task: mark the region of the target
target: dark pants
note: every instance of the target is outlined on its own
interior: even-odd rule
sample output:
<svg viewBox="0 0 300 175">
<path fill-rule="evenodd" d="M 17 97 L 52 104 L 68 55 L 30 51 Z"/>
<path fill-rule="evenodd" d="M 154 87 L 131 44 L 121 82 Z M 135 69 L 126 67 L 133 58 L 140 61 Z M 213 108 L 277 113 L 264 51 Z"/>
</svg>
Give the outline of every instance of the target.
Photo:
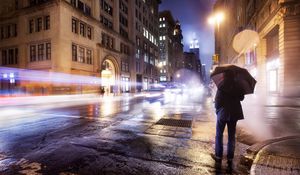
<svg viewBox="0 0 300 175">
<path fill-rule="evenodd" d="M 227 154 L 227 158 L 228 160 L 232 160 L 234 156 L 235 144 L 235 139 L 236 127 L 237 121 L 223 121 L 219 119 L 217 120 L 216 131 L 216 138 L 215 153 L 216 157 L 221 158 L 222 158 L 223 154 L 223 133 L 226 125 L 227 125 L 228 135 L 228 139 Z"/>
</svg>

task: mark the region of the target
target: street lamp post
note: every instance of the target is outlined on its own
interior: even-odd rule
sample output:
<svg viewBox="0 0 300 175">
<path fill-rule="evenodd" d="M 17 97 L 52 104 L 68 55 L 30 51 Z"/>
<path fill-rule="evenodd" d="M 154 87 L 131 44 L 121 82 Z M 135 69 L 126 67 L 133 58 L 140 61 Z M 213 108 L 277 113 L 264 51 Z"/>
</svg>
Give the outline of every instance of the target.
<svg viewBox="0 0 300 175">
<path fill-rule="evenodd" d="M 219 11 L 217 12 L 216 12 L 208 18 L 208 23 L 213 26 L 216 26 L 217 28 L 216 32 L 215 33 L 215 40 L 216 44 L 215 42 L 216 47 L 215 52 L 216 52 L 213 57 L 214 63 L 215 61 L 217 65 L 218 64 L 220 51 L 218 47 L 217 46 L 217 40 L 221 39 L 220 38 L 220 24 L 224 21 L 225 17 L 225 16 L 224 12 Z"/>
<path fill-rule="evenodd" d="M 214 14 L 208 18 L 208 23 L 211 25 L 217 25 L 217 31 L 219 32 L 220 25 L 224 20 L 225 15 L 224 14 L 223 12 L 218 12 Z"/>
</svg>

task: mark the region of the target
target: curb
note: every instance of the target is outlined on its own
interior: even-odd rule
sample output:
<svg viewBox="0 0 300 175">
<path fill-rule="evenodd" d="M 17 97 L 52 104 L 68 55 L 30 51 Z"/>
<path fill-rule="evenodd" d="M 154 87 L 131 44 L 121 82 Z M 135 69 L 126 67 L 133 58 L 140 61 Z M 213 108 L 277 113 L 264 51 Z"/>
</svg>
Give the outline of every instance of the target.
<svg viewBox="0 0 300 175">
<path fill-rule="evenodd" d="M 245 154 L 242 155 L 241 160 L 241 164 L 245 165 L 246 166 L 248 170 L 252 169 L 253 163 L 255 159 L 256 159 L 259 152 L 264 148 L 269 145 L 279 142 L 287 140 L 300 138 L 300 135 L 293 135 L 295 136 L 291 136 L 276 138 L 272 139 L 257 143 L 251 146 L 247 149 Z"/>
</svg>

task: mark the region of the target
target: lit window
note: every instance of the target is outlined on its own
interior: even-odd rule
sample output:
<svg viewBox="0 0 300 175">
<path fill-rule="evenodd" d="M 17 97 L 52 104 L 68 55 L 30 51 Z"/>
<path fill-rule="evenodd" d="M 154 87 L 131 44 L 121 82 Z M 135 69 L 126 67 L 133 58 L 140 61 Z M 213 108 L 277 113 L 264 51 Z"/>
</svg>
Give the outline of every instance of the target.
<svg viewBox="0 0 300 175">
<path fill-rule="evenodd" d="M 160 81 L 167 81 L 167 80 L 166 76 L 161 76 L 160 79 Z"/>
<path fill-rule="evenodd" d="M 277 70 L 270 70 L 269 73 L 269 90 L 270 92 L 274 92 L 278 91 L 278 75 Z"/>
</svg>

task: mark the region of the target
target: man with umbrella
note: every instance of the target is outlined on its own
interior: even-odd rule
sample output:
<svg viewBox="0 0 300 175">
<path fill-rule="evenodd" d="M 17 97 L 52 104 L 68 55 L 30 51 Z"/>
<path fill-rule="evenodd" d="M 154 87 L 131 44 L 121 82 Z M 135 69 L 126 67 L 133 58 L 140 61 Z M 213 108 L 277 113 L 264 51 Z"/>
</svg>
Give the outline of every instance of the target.
<svg viewBox="0 0 300 175">
<path fill-rule="evenodd" d="M 232 170 L 235 146 L 235 141 L 236 125 L 238 120 L 244 119 L 242 107 L 240 102 L 244 99 L 245 94 L 253 93 L 255 84 L 256 82 L 246 69 L 245 69 L 232 65 L 228 66 L 220 66 L 215 69 L 211 76 L 212 80 L 214 81 L 218 88 L 215 98 L 215 105 L 217 117 L 216 131 L 215 150 L 215 155 L 212 155 L 216 162 L 217 168 L 220 167 L 222 159 L 223 153 L 223 134 L 226 124 L 227 126 L 228 133 L 227 156 L 227 160 L 228 168 L 231 172 Z"/>
</svg>

